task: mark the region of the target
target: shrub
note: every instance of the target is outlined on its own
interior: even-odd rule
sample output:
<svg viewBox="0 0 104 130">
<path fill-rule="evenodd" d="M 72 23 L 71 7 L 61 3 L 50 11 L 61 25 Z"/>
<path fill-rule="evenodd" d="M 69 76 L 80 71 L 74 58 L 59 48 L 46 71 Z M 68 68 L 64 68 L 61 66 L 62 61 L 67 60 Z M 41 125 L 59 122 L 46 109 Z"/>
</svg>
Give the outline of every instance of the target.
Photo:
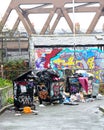
<svg viewBox="0 0 104 130">
<path fill-rule="evenodd" d="M 8 104 L 13 104 L 14 101 L 12 97 L 9 97 L 7 100 Z"/>
<path fill-rule="evenodd" d="M 8 79 L 13 80 L 21 74 L 27 71 L 28 71 L 29 67 L 29 65 L 25 62 L 23 62 L 25 61 L 20 59 L 18 60 L 10 61 L 4 64 L 4 76 Z"/>
<path fill-rule="evenodd" d="M 2 88 L 8 86 L 12 86 L 13 85 L 11 80 L 0 78 L 0 88 Z"/>
</svg>

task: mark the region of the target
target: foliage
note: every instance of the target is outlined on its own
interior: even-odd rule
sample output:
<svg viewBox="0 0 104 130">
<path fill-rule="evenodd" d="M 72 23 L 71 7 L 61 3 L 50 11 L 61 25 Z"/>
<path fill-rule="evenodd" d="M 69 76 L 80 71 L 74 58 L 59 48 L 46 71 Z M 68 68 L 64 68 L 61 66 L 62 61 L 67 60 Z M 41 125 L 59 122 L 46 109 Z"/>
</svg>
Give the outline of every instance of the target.
<svg viewBox="0 0 104 130">
<path fill-rule="evenodd" d="M 0 88 L 2 88 L 8 86 L 12 86 L 12 81 L 7 79 L 0 78 Z"/>
<path fill-rule="evenodd" d="M 24 72 L 28 71 L 29 67 L 27 63 L 25 62 L 23 62 L 25 61 L 20 59 L 18 60 L 8 61 L 8 62 L 4 64 L 4 75 L 5 75 L 7 79 L 13 80 L 14 79 Z"/>
<path fill-rule="evenodd" d="M 9 104 L 13 104 L 14 100 L 12 97 L 9 97 L 7 100 L 7 101 Z"/>
</svg>

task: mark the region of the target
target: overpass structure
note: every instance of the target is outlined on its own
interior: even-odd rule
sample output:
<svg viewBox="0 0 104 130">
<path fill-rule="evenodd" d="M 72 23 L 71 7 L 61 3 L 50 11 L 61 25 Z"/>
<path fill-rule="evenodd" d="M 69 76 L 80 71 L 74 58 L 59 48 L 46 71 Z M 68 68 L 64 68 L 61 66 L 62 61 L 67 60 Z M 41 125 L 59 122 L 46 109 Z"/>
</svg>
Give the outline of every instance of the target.
<svg viewBox="0 0 104 130">
<path fill-rule="evenodd" d="M 73 12 L 74 11 L 76 13 L 85 13 L 85 17 L 86 17 L 86 13 L 89 13 L 89 16 L 91 12 L 95 14 L 89 26 L 86 30 L 86 34 L 91 34 L 94 30 L 95 27 L 99 20 L 101 16 L 104 16 L 104 0 L 61 0 L 63 1 L 59 0 L 11 0 L 11 1 L 2 19 L 1 24 L 1 30 L 2 30 L 6 23 L 12 11 L 15 10 L 18 16 L 13 26 L 12 30 L 16 31 L 21 21 L 29 35 L 33 34 L 37 34 L 36 27 L 38 25 L 33 25 L 32 22 L 29 17 L 31 15 L 29 14 L 34 14 L 38 15 L 43 14 L 48 14 L 48 16 L 43 24 L 43 25 L 39 33 L 43 35 L 47 33 L 49 34 L 53 34 L 61 18 L 64 18 L 69 27 L 73 34 L 74 33 L 75 33 L 73 28 L 75 27 L 74 22 L 71 18 L 70 16 Z M 83 22 L 86 22 L 84 19 L 83 20 Z M 33 19 L 36 21 L 37 21 L 37 19 Z M 52 21 L 53 19 L 54 17 L 54 21 Z M 47 31 L 48 29 L 48 33 Z"/>
</svg>

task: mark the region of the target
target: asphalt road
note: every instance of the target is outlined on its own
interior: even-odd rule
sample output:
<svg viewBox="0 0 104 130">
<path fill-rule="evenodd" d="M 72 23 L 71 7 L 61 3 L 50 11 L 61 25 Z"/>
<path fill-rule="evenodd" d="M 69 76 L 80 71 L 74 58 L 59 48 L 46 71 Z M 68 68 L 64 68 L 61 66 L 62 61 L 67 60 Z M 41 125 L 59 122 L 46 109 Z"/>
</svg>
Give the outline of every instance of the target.
<svg viewBox="0 0 104 130">
<path fill-rule="evenodd" d="M 103 105 L 104 101 L 104 99 L 102 100 L 98 100 L 91 102 L 79 103 L 79 105 L 65 105 L 63 104 L 49 105 L 43 108 L 39 107 L 37 103 L 37 105 L 38 115 L 34 115 L 33 113 L 29 114 L 22 114 L 19 116 L 17 116 L 13 109 L 13 111 L 8 110 L 4 112 L 4 113 L 0 115 L 0 130 L 104 130 L 104 115 L 98 108 L 98 107 Z"/>
</svg>

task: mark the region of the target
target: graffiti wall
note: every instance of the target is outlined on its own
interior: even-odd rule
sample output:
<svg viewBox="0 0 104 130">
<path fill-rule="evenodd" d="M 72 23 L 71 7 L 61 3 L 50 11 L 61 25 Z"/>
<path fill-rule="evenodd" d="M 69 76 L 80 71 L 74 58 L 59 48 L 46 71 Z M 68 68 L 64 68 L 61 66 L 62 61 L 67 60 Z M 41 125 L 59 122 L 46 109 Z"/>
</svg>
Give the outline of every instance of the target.
<svg viewBox="0 0 104 130">
<path fill-rule="evenodd" d="M 96 48 L 93 48 L 81 50 L 75 50 L 68 48 L 39 48 L 35 48 L 35 61 L 34 63 L 37 70 L 41 70 L 45 68 L 51 68 L 55 70 L 58 70 L 61 76 L 63 76 L 62 75 L 61 71 L 66 68 L 72 69 L 85 69 L 91 71 L 95 76 L 96 82 L 103 81 L 104 83 L 104 51 L 102 51 Z"/>
</svg>

